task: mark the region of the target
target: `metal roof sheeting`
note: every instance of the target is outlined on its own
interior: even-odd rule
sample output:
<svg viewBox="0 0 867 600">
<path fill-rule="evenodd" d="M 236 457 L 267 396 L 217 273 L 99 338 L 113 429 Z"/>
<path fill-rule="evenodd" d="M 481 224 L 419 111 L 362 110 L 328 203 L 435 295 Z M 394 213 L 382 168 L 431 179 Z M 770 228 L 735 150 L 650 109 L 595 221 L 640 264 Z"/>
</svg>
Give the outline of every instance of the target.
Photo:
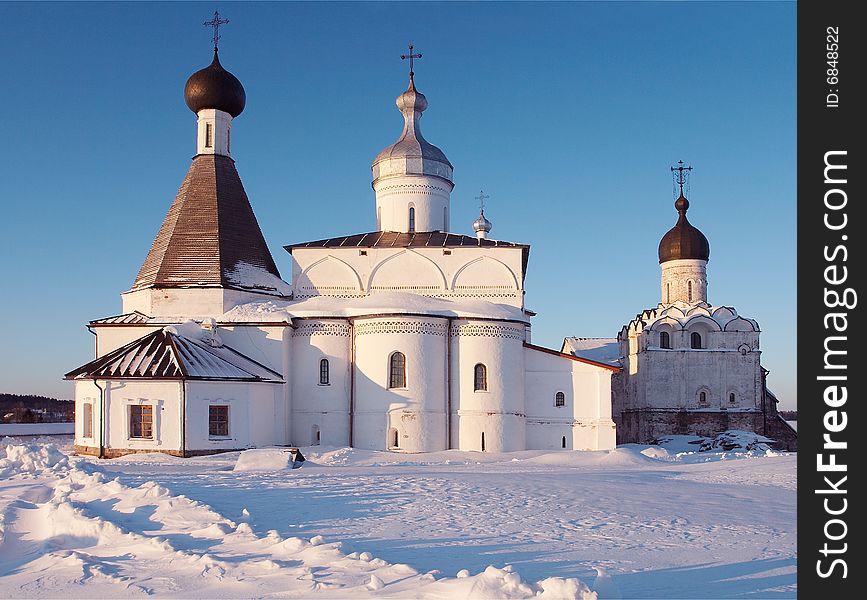
<svg viewBox="0 0 867 600">
<path fill-rule="evenodd" d="M 97 319 L 90 321 L 89 325 L 110 325 L 121 324 L 125 325 L 130 324 L 143 324 L 148 322 L 149 317 L 135 310 L 134 312 Z"/>
<path fill-rule="evenodd" d="M 229 380 L 259 382 L 284 382 L 280 374 L 227 346 L 214 347 L 178 334 L 170 328 L 163 328 L 142 337 L 66 374 L 65 379 L 112 379 L 135 378 L 201 380 Z"/>
</svg>

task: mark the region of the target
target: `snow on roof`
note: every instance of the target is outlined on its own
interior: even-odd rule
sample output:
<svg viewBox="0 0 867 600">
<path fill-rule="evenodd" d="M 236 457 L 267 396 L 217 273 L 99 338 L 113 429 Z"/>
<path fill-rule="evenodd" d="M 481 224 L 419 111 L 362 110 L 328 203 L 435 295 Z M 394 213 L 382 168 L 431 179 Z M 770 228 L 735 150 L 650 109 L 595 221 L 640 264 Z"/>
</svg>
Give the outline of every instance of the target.
<svg viewBox="0 0 867 600">
<path fill-rule="evenodd" d="M 616 338 L 591 338 L 565 337 L 563 345 L 563 351 L 578 357 L 602 363 L 616 366 L 620 366 L 620 347 Z"/>
<path fill-rule="evenodd" d="M 319 296 L 297 301 L 282 301 L 272 300 L 248 303 L 234 307 L 219 318 L 219 322 L 277 322 L 288 321 L 292 318 L 329 317 L 348 317 L 381 314 L 418 314 L 435 316 L 494 319 L 528 322 L 528 317 L 523 310 L 517 307 L 473 299 L 451 300 L 401 292 L 385 292 L 358 298 L 345 299 L 326 296 Z"/>
<path fill-rule="evenodd" d="M 254 381 L 283 382 L 282 377 L 277 373 L 218 341 L 213 346 L 192 338 L 196 334 L 201 335 L 202 330 L 196 323 L 185 323 L 176 327 L 165 327 L 152 332 L 66 374 L 65 379 L 100 379 L 133 378 Z"/>
<path fill-rule="evenodd" d="M 280 278 L 262 267 L 243 262 L 238 262 L 231 271 L 225 273 L 226 282 L 240 288 L 257 291 L 274 291 L 282 295 L 287 297 L 291 296 L 291 286 Z"/>
</svg>

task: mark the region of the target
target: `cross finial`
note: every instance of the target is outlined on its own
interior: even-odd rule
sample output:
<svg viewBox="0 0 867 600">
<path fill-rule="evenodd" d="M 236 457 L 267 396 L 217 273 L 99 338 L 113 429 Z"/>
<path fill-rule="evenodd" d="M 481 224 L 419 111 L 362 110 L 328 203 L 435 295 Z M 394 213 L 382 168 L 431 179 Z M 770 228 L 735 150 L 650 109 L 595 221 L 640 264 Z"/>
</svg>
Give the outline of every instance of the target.
<svg viewBox="0 0 867 600">
<path fill-rule="evenodd" d="M 217 50 L 218 44 L 220 37 L 219 33 L 219 29 L 220 25 L 226 24 L 230 23 L 228 19 L 220 19 L 219 12 L 215 10 L 213 19 L 209 21 L 205 21 L 202 26 L 213 27 L 213 39 L 212 37 L 215 53 Z"/>
<path fill-rule="evenodd" d="M 693 168 L 692 166 L 685 166 L 683 161 L 679 159 L 677 167 L 671 167 L 671 170 L 675 179 L 675 183 L 680 186 L 680 194 L 682 197 L 685 184 L 687 184 L 689 173 Z"/>
<path fill-rule="evenodd" d="M 484 212 L 484 204 L 485 200 L 490 198 L 490 196 L 485 194 L 483 191 L 480 191 L 480 195 L 474 198 L 480 201 L 480 209 L 482 215 Z"/>
<path fill-rule="evenodd" d="M 410 78 L 412 81 L 414 74 L 413 68 L 414 64 L 413 61 L 417 58 L 422 58 L 422 53 L 416 53 L 418 54 L 413 53 L 414 47 L 411 41 L 408 46 L 409 50 L 409 54 L 401 55 L 400 57 L 402 60 L 409 59 L 410 73 Z"/>
</svg>

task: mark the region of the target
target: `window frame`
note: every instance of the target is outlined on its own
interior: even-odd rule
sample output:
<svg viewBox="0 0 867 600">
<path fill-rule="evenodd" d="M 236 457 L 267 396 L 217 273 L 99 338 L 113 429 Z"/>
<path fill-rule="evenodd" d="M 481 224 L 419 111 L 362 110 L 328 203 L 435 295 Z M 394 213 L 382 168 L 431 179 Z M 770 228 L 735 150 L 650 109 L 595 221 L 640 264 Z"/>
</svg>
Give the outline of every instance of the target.
<svg viewBox="0 0 867 600">
<path fill-rule="evenodd" d="M 230 420 L 230 408 L 228 404 L 208 404 L 208 434 L 210 439 L 222 439 L 231 437 Z M 214 432 L 213 428 L 212 428 L 215 422 L 219 423 L 220 419 L 214 419 L 212 413 L 212 409 L 224 409 L 225 413 L 225 433 Z"/>
<path fill-rule="evenodd" d="M 659 347 L 663 349 L 672 349 L 671 340 L 671 334 L 667 331 L 660 331 L 659 336 Z"/>
<path fill-rule="evenodd" d="M 155 404 L 140 403 L 142 404 L 132 404 L 128 405 L 128 421 L 129 427 L 128 438 L 136 440 L 155 440 L 155 435 L 154 418 Z M 139 413 L 137 422 L 134 415 L 137 411 Z M 146 430 L 149 426 L 149 435 L 146 435 Z M 144 419 L 148 412 L 149 420 Z M 139 435 L 135 435 L 138 431 Z"/>
<path fill-rule="evenodd" d="M 319 362 L 319 381 L 318 385 L 323 386 L 330 386 L 330 361 L 326 358 L 322 357 Z"/>
<path fill-rule="evenodd" d="M 93 402 L 82 402 L 82 438 L 93 439 Z"/>
<path fill-rule="evenodd" d="M 690 349 L 704 349 L 703 342 L 701 333 L 697 331 L 693 331 L 690 335 Z"/>
<path fill-rule="evenodd" d="M 204 148 L 214 148 L 214 140 L 213 123 L 206 123 L 205 134 L 205 141 Z"/>
<path fill-rule="evenodd" d="M 481 363 L 477 363 L 474 367 L 473 371 L 474 385 L 474 392 L 488 392 L 488 385 L 487 368 L 485 364 Z"/>
<path fill-rule="evenodd" d="M 416 229 L 416 214 L 414 206 L 410 206 L 408 213 L 408 232 L 414 233 Z"/>
<path fill-rule="evenodd" d="M 554 395 L 554 408 L 566 408 L 566 397 L 565 392 L 561 391 L 557 391 Z"/>
<path fill-rule="evenodd" d="M 407 389 L 407 364 L 406 355 L 399 351 L 394 351 L 389 355 L 388 366 L 388 389 Z M 402 363 L 401 371 L 398 373 L 395 369 L 396 365 L 395 361 L 399 356 Z M 403 382 L 396 382 L 396 375 L 399 375 Z M 402 385 L 398 385 L 398 383 L 402 383 Z"/>
</svg>

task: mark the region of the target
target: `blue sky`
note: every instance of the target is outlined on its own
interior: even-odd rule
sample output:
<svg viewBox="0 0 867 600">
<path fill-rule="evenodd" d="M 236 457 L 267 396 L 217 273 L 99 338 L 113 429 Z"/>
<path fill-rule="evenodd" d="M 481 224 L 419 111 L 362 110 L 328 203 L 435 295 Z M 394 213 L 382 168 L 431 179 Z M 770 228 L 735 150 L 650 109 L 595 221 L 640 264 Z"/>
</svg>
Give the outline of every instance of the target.
<svg viewBox="0 0 867 600">
<path fill-rule="evenodd" d="M 403 124 L 393 100 L 407 85 L 407 64 L 399 59 L 410 39 L 424 56 L 416 65 L 416 84 L 430 101 L 423 125 L 426 138 L 444 150 L 455 168 L 451 229 L 470 234 L 480 188 L 491 196 L 486 208 L 494 238 L 532 244 L 525 304 L 538 313 L 533 326 L 534 342 L 558 348 L 564 335 L 611 337 L 637 313 L 660 300 L 657 243 L 676 220 L 669 167 L 681 159 L 693 165 L 689 218 L 711 241 L 709 301 L 730 306 L 761 323 L 764 365 L 783 408 L 795 408 L 796 9 L 794 2 L 580 3 L 0 3 L 0 80 L 4 82 L 0 239 L 0 309 L 5 318 L 0 351 L 0 391 L 72 397 L 62 374 L 93 357 L 93 339 L 84 326 L 88 320 L 121 312 L 119 293 L 129 288 L 194 155 L 196 120 L 182 100 L 185 78 L 210 62 L 210 31 L 200 25 L 217 9 L 232 22 L 221 29 L 221 60 L 244 84 L 249 102 L 233 128 L 233 157 L 281 273 L 291 273 L 283 244 L 372 230 L 376 226 L 369 164 L 378 151 L 395 140 Z"/>
</svg>

